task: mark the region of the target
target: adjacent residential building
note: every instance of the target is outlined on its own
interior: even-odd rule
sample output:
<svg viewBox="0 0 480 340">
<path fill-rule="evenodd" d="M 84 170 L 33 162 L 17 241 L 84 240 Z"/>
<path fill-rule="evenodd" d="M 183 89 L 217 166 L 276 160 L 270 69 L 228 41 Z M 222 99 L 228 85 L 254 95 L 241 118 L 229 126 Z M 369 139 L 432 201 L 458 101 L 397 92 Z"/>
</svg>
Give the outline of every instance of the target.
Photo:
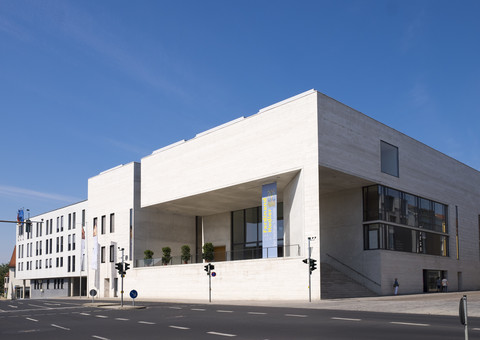
<svg viewBox="0 0 480 340">
<path fill-rule="evenodd" d="M 249 117 L 243 117 L 155 151 L 141 160 L 108 170 L 88 180 L 88 200 L 31 219 L 40 222 L 40 233 L 33 231 L 18 236 L 17 247 L 17 271 L 22 278 L 29 281 L 32 297 L 51 296 L 46 292 L 56 280 L 63 280 L 63 288 L 55 288 L 60 295 L 77 295 L 81 285 L 96 290 L 101 297 L 118 297 L 121 278 L 114 265 L 122 259 L 132 267 L 124 277 L 124 291 L 137 290 L 140 297 L 208 299 L 209 282 L 202 254 L 205 243 L 213 243 L 215 277 L 211 278 L 212 300 L 308 300 L 309 267 L 302 261 L 309 257 L 318 260 L 318 269 L 311 272 L 311 300 L 333 297 L 369 294 L 391 295 L 394 278 L 398 278 L 402 293 L 434 292 L 437 277 L 449 279 L 449 290 L 475 290 L 480 288 L 480 172 L 465 165 L 315 90 L 311 90 L 268 107 Z M 68 229 L 66 225 L 75 212 L 86 234 L 85 261 L 89 270 L 79 271 L 82 250 L 61 248 L 73 234 L 78 242 L 81 229 Z M 181 258 L 181 249 L 186 244 L 191 250 L 190 258 Z M 153 260 L 144 260 L 145 250 L 153 251 Z M 340 277 L 345 284 L 331 284 L 333 276 Z M 162 252 L 171 248 L 171 258 Z"/>
<path fill-rule="evenodd" d="M 86 264 L 82 255 L 82 230 L 86 222 L 86 212 L 87 202 L 84 201 L 30 218 L 32 224 L 23 224 L 17 227 L 16 278 L 23 281 L 22 289 L 32 298 L 43 298 L 69 296 L 79 296 L 82 290 L 82 295 L 86 295 Z"/>
</svg>

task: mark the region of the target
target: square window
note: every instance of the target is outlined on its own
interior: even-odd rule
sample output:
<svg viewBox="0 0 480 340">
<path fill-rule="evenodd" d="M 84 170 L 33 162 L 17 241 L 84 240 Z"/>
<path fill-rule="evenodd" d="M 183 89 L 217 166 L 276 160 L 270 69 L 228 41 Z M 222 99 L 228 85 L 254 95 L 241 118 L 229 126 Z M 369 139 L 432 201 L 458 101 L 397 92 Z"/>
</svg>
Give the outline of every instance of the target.
<svg viewBox="0 0 480 340">
<path fill-rule="evenodd" d="M 398 147 L 397 147 L 387 143 L 381 140 L 381 172 L 397 177 L 399 177 Z"/>
</svg>

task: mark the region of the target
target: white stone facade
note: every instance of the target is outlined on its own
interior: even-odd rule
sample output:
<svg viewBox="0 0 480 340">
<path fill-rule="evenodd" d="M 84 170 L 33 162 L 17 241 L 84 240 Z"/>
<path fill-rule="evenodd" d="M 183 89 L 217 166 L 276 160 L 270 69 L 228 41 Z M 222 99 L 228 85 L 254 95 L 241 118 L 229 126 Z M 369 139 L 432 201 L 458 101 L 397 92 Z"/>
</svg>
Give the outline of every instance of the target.
<svg viewBox="0 0 480 340">
<path fill-rule="evenodd" d="M 126 164 L 106 171 L 88 180 L 88 201 L 79 203 L 86 211 L 88 289 L 96 288 L 101 298 L 119 296 L 121 278 L 115 269 L 115 263 L 121 261 L 121 248 L 131 268 L 124 277 L 124 292 L 136 289 L 141 297 L 208 299 L 208 280 L 200 254 L 204 243 L 211 242 L 216 248 L 215 275 L 212 279 L 212 300 L 308 300 L 308 267 L 301 261 L 308 256 L 307 239 L 312 237 L 311 256 L 320 263 L 327 263 L 379 295 L 391 294 L 393 278 L 399 278 L 402 293 L 418 293 L 425 291 L 426 277 L 433 270 L 448 276 L 450 290 L 480 289 L 480 274 L 477 269 L 480 260 L 479 229 L 480 173 L 457 161 L 316 91 L 311 90 L 261 110 L 253 116 L 241 118 L 154 152 L 137 163 Z M 276 182 L 278 199 L 283 208 L 283 250 L 279 258 L 238 260 L 234 240 L 239 231 L 233 227 L 233 212 L 261 207 L 262 185 Z M 401 223 L 383 220 L 365 220 L 363 187 L 379 185 L 446 206 L 448 213 L 442 230 L 433 232 L 422 225 L 406 226 Z M 365 249 L 364 227 L 374 223 L 408 231 L 414 251 L 398 251 L 392 248 Z M 382 142 L 397 150 L 396 175 L 382 173 Z M 44 268 L 21 273 L 24 278 L 69 277 L 63 270 L 47 272 Z M 442 246 L 449 247 L 442 256 L 430 254 L 423 249 L 430 237 L 442 238 Z M 323 296 L 321 270 L 314 270 L 311 277 L 312 301 Z M 192 256 L 188 264 L 180 264 L 180 247 L 189 245 Z M 160 265 L 163 247 L 171 247 L 173 259 L 166 265 Z M 144 253 L 148 249 L 154 252 L 154 265 L 145 266 Z M 95 258 L 93 231 L 95 222 L 97 226 L 98 252 Z M 33 241 L 19 239 L 18 245 Z M 61 214 L 70 214 L 67 206 Z M 97 270 L 91 267 L 96 260 Z M 46 214 L 34 218 L 47 218 Z"/>
</svg>

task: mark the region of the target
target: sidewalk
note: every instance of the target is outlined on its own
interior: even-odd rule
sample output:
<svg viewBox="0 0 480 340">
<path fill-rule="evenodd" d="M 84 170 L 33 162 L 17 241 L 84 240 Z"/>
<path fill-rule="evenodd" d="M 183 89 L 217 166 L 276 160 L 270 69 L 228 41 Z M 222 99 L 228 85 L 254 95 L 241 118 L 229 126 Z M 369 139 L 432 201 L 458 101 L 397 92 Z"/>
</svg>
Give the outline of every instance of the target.
<svg viewBox="0 0 480 340">
<path fill-rule="evenodd" d="M 398 313 L 458 316 L 459 310 L 459 301 L 463 295 L 467 295 L 468 317 L 480 317 L 480 291 L 471 291 L 468 292 L 437 293 L 374 297 L 324 300 L 309 303 L 308 300 L 304 301 L 261 301 L 249 300 L 233 301 L 229 300 L 217 301 L 212 297 L 211 305 L 235 305 L 273 307 L 305 308 L 361 311 L 388 313 Z M 199 304 L 209 304 L 207 300 L 157 299 L 142 299 L 140 298 L 135 300 L 135 305 L 142 306 L 142 301 Z M 114 299 L 100 299 L 103 301 L 107 300 L 120 302 L 118 297 Z M 125 305 L 131 305 L 131 299 L 125 300 Z"/>
</svg>

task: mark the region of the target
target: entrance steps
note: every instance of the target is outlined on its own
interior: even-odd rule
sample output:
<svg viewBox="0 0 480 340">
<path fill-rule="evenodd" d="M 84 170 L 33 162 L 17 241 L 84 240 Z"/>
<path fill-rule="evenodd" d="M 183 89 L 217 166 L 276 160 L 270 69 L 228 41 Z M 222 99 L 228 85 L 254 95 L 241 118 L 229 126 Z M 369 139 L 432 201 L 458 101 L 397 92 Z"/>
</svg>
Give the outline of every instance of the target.
<svg viewBox="0 0 480 340">
<path fill-rule="evenodd" d="M 334 268 L 326 263 L 320 263 L 321 273 L 321 299 L 353 298 L 358 297 L 369 297 L 378 296 L 378 295 Z"/>
</svg>

